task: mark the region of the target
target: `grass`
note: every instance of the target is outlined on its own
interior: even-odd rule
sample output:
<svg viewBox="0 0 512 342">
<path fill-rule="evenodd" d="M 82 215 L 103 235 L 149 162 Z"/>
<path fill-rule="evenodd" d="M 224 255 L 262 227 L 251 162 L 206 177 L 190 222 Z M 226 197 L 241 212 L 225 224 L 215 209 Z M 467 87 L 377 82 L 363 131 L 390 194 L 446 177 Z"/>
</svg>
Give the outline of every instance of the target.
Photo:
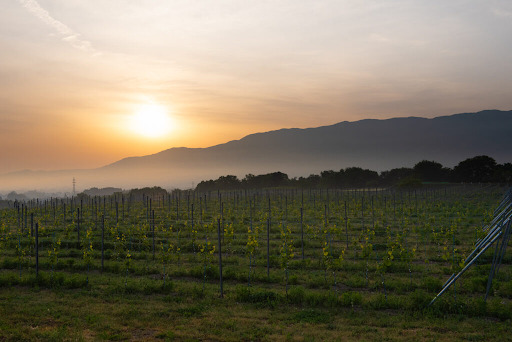
<svg viewBox="0 0 512 342">
<path fill-rule="evenodd" d="M 439 314 L 439 312 L 398 310 L 378 306 L 382 302 L 379 298 L 363 299 L 363 305 L 346 305 L 312 308 L 279 300 L 279 305 L 262 305 L 258 302 L 240 301 L 236 290 L 228 292 L 224 299 L 207 296 L 202 297 L 190 296 L 192 292 L 182 288 L 191 284 L 176 284 L 177 291 L 170 294 L 140 294 L 112 293 L 108 295 L 92 289 L 71 289 L 53 290 L 24 287 L 1 288 L 0 293 L 0 340 L 11 341 L 36 340 L 57 341 L 130 340 L 160 341 L 164 340 L 215 341 L 265 340 L 270 341 L 325 341 L 370 340 L 432 340 L 439 341 L 468 340 L 503 341 L 509 337 L 512 329 L 508 318 L 504 320 L 482 316 L 473 317 L 463 314 Z"/>
<path fill-rule="evenodd" d="M 503 188 L 474 186 L 445 189 L 427 189 L 416 198 L 416 192 L 350 193 L 319 192 L 305 206 L 304 260 L 302 261 L 299 218 L 300 192 L 284 202 L 290 192 L 276 192 L 271 195 L 273 223 L 270 232 L 270 256 L 266 256 L 266 198 L 260 194 L 249 194 L 249 199 L 260 199 L 250 219 L 244 196 L 225 197 L 223 256 L 224 298 L 219 298 L 216 234 L 217 201 L 208 200 L 210 211 L 195 219 L 194 230 L 186 212 L 188 200 L 181 199 L 179 218 L 163 205 L 155 209 L 160 220 L 155 227 L 155 257 L 152 252 L 152 232 L 142 203 L 133 202 L 123 221 L 116 225 L 113 212 L 107 212 L 104 266 L 102 271 L 97 206 L 85 204 L 82 240 L 77 244 L 71 212 L 66 217 L 49 215 L 37 218 L 42 224 L 39 249 L 40 271 L 36 278 L 33 242 L 27 230 L 21 231 L 15 208 L 0 211 L 0 341 L 133 340 L 162 341 L 247 341 L 408 340 L 431 341 L 466 340 L 506 340 L 511 333 L 512 305 L 512 257 L 506 255 L 487 302 L 483 300 L 492 252 L 488 253 L 432 307 L 426 307 L 449 276 L 461 266 L 457 264 L 470 250 L 482 224 L 499 201 Z M 248 228 L 252 221 L 258 243 L 252 259 L 252 273 L 249 287 Z M 290 229 L 294 256 L 287 261 L 282 258 L 284 225 Z M 325 224 L 324 202 L 329 203 L 328 230 Z M 344 201 L 348 204 L 348 225 L 344 217 Z M 36 214 L 43 212 L 42 208 L 33 208 Z M 56 204 L 56 213 L 64 209 Z M 267 261 L 271 266 L 267 276 Z"/>
</svg>

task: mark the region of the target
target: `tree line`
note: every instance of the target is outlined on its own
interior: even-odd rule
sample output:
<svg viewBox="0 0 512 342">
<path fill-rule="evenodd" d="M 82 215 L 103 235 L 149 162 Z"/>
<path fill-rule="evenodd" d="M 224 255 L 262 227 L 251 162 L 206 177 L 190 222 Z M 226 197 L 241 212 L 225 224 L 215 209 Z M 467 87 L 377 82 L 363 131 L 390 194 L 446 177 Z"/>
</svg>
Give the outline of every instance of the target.
<svg viewBox="0 0 512 342">
<path fill-rule="evenodd" d="M 314 188 L 319 187 L 340 188 L 386 186 L 420 186 L 424 182 L 481 183 L 512 183 L 512 163 L 499 164 L 489 156 L 482 155 L 466 159 L 458 163 L 453 169 L 443 166 L 440 162 L 424 160 L 417 163 L 412 168 L 402 167 L 379 173 L 375 171 L 358 167 L 350 167 L 337 171 L 331 170 L 323 171 L 319 174 L 312 174 L 307 177 L 299 177 L 289 178 L 287 174 L 280 172 L 276 172 L 259 175 L 248 174 L 242 180 L 233 175 L 222 176 L 215 180 L 202 181 L 196 186 L 196 191 L 203 191 L 245 189 L 280 187 L 305 187 Z"/>
</svg>

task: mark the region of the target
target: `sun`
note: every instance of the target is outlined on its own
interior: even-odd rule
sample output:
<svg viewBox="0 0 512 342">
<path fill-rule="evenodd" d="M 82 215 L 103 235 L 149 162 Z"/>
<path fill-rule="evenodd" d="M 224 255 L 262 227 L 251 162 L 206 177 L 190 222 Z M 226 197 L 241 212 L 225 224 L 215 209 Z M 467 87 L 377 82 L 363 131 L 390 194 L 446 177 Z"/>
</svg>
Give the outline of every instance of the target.
<svg viewBox="0 0 512 342">
<path fill-rule="evenodd" d="M 173 126 L 172 121 L 165 106 L 154 103 L 148 103 L 140 106 L 133 114 L 130 121 L 130 127 L 133 132 L 148 138 L 158 138 L 163 136 L 170 132 Z"/>
</svg>

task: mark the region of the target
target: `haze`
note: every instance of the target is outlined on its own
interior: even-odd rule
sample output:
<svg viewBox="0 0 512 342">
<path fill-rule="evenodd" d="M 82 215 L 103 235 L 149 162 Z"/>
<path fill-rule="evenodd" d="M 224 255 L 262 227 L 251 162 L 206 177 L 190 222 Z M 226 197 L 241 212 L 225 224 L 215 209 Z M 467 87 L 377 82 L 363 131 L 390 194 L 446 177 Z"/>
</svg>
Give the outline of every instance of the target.
<svg viewBox="0 0 512 342">
<path fill-rule="evenodd" d="M 512 34 L 512 3 L 508 1 L 258 1 L 251 2 L 222 1 L 19 0 L 0 3 L 0 174 L 22 169 L 52 170 L 100 167 L 125 157 L 151 154 L 176 146 L 205 147 L 241 138 L 251 133 L 289 127 L 315 127 L 347 120 L 409 116 L 429 117 L 485 109 L 509 110 L 512 106 L 512 70 L 510 38 Z M 139 107 L 162 106 L 171 120 L 166 134 L 155 136 L 135 132 L 130 125 Z"/>
</svg>

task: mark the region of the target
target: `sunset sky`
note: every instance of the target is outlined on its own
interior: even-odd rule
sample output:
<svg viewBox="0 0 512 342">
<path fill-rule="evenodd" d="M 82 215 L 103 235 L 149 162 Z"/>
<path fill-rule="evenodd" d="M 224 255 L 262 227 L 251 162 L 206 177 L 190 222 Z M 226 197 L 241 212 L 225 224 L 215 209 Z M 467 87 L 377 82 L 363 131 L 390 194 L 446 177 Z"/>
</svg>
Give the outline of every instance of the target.
<svg viewBox="0 0 512 342">
<path fill-rule="evenodd" d="M 206 147 L 242 137 L 251 133 L 289 127 L 312 127 L 362 119 L 407 116 L 431 117 L 487 109 L 512 110 L 512 1 L 477 0 L 337 1 L 260 1 L 50 0 L 2 0 L 0 7 L 0 173 L 24 169 L 63 169 L 99 167 L 128 156 L 152 154 L 171 147 Z"/>
</svg>

